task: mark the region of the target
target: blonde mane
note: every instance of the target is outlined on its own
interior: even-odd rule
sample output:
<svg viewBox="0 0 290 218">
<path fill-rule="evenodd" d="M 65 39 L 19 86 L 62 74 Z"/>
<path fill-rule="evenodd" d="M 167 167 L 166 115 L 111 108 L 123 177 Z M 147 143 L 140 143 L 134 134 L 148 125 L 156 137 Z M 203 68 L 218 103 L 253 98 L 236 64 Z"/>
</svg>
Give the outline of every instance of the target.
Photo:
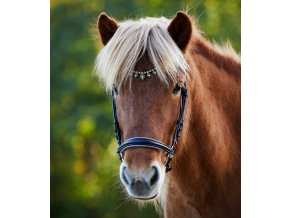
<svg viewBox="0 0 290 218">
<path fill-rule="evenodd" d="M 106 89 L 109 91 L 114 83 L 119 87 L 132 78 L 131 74 L 137 62 L 144 53 L 147 52 L 149 58 L 155 69 L 160 80 L 166 84 L 171 80 L 176 81 L 177 77 L 180 73 L 184 73 L 189 72 L 190 69 L 181 51 L 171 37 L 167 29 L 170 21 L 162 16 L 161 18 L 145 18 L 138 20 L 128 20 L 118 23 L 118 28 L 114 35 L 103 49 L 99 53 L 95 65 L 95 69 L 97 73 L 104 82 Z"/>
</svg>

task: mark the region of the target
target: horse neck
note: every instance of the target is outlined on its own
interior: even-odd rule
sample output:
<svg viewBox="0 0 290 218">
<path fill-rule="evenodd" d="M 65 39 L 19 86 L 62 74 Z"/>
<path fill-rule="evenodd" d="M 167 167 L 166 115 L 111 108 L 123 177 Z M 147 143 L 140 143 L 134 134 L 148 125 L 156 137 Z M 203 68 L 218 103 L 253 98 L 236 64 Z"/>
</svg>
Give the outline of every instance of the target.
<svg viewBox="0 0 290 218">
<path fill-rule="evenodd" d="M 226 188 L 229 183 L 240 182 L 239 178 L 234 181 L 232 177 L 236 178 L 240 170 L 239 160 L 240 156 L 240 63 L 228 57 L 219 54 L 205 42 L 200 42 L 195 42 L 195 46 L 190 49 L 186 55 L 192 70 L 188 84 L 189 95 L 188 104 L 185 116 L 184 130 L 179 151 L 174 162 L 175 169 L 170 177 L 173 186 L 186 187 L 186 192 L 190 197 L 195 196 L 199 201 L 206 200 L 207 193 L 219 190 L 224 193 L 223 188 Z M 187 179 L 185 180 L 185 174 Z M 192 190 L 189 190 L 191 186 Z"/>
</svg>

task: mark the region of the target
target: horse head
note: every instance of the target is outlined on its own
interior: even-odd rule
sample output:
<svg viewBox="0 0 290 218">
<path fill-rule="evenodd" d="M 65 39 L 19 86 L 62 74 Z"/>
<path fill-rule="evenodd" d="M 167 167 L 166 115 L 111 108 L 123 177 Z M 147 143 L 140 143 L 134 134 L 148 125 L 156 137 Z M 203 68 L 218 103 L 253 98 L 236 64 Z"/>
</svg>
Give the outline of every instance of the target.
<svg viewBox="0 0 290 218">
<path fill-rule="evenodd" d="M 153 199 L 160 194 L 166 177 L 166 172 L 170 170 L 169 162 L 179 149 L 177 140 L 181 133 L 186 96 L 186 86 L 187 74 L 190 69 L 185 59 L 184 54 L 192 34 L 192 24 L 190 19 L 185 13 L 179 12 L 171 21 L 164 18 L 147 18 L 136 21 L 129 20 L 119 23 L 102 12 L 98 19 L 98 28 L 104 47 L 97 58 L 97 67 L 108 89 L 112 94 L 116 136 L 119 142 L 119 154 L 122 162 L 120 166 L 120 178 L 129 195 L 136 199 L 146 200 Z"/>
</svg>

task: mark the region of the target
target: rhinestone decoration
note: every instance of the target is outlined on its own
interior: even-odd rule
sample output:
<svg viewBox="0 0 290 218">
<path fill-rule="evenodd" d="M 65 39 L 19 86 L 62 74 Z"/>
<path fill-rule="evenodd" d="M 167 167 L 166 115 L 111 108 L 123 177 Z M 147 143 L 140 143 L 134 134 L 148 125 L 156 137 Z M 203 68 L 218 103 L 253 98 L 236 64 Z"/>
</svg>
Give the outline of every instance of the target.
<svg viewBox="0 0 290 218">
<path fill-rule="evenodd" d="M 151 76 L 151 74 L 156 75 L 157 73 L 156 69 L 153 68 L 153 69 L 146 71 L 142 72 L 136 71 L 132 71 L 131 74 L 134 78 L 140 78 L 141 80 L 145 80 L 146 78 L 150 78 Z"/>
</svg>

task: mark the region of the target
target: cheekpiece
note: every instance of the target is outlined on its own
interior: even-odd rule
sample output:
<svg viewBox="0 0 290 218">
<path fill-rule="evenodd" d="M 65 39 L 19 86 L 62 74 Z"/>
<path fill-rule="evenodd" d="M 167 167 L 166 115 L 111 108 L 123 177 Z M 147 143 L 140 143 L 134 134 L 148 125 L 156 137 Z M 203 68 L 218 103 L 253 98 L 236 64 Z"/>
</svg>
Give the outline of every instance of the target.
<svg viewBox="0 0 290 218">
<path fill-rule="evenodd" d="M 132 70 L 134 71 L 131 72 L 131 76 L 132 74 L 133 78 L 137 78 L 138 80 L 138 78 L 142 80 L 145 80 L 146 78 L 150 78 L 152 74 L 155 75 L 157 74 L 157 72 L 155 68 L 152 69 L 147 71 L 141 72 Z"/>
</svg>

